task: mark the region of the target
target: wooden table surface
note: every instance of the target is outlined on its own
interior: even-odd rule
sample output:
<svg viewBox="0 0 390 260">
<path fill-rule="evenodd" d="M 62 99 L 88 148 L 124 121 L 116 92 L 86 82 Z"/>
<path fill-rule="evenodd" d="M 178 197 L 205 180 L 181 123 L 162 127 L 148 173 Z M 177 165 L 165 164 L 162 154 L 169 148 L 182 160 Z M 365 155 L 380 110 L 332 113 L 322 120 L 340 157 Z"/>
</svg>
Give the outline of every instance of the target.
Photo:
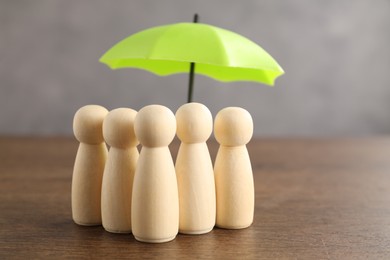
<svg viewBox="0 0 390 260">
<path fill-rule="evenodd" d="M 139 258 L 143 257 L 165 259 L 179 258 L 254 259 L 390 259 L 390 138 L 383 137 L 360 139 L 267 139 L 253 140 L 248 146 L 254 172 L 256 196 L 255 218 L 252 227 L 241 230 L 214 229 L 210 234 L 195 236 L 179 234 L 174 241 L 162 244 L 149 244 L 137 242 L 132 235 L 122 235 L 105 232 L 102 227 L 84 227 L 74 224 L 71 218 L 70 194 L 72 170 L 78 144 L 73 138 L 4 138 L 0 139 L 0 259 L 48 258 L 52 259 L 63 258 Z M 214 160 L 217 149 L 216 142 L 209 142 L 211 155 Z M 175 159 L 178 146 L 177 142 L 170 146 Z"/>
</svg>

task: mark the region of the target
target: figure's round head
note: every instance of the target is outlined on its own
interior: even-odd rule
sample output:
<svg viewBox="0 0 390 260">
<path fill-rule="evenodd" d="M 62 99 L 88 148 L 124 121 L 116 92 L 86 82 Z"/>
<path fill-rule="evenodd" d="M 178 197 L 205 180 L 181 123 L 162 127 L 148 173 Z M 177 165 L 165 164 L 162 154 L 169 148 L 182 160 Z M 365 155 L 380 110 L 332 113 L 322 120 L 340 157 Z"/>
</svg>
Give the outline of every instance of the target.
<svg viewBox="0 0 390 260">
<path fill-rule="evenodd" d="M 179 108 L 176 113 L 177 129 L 177 135 L 182 142 L 189 143 L 194 143 L 205 142 L 210 136 L 212 132 L 212 117 L 211 113 L 208 108 L 204 105 L 199 103 L 187 103 Z"/>
<path fill-rule="evenodd" d="M 253 123 L 252 118 L 249 112 L 243 108 L 235 107 L 228 107 L 219 111 L 215 118 L 214 127 L 214 133 L 215 137 L 220 144 L 226 146 L 238 146 L 247 144 L 250 140 L 253 134 Z"/>
<path fill-rule="evenodd" d="M 103 122 L 103 135 L 105 140 L 107 144 L 113 147 L 120 148 L 126 148 L 137 145 L 138 141 L 135 135 L 134 130 L 134 121 L 138 111 L 128 108 L 120 108 L 112 110 L 108 113 Z"/>
<path fill-rule="evenodd" d="M 137 114 L 134 125 L 135 134 L 142 145 L 148 147 L 155 147 L 168 146 L 172 141 L 175 135 L 176 131 L 176 120 L 174 115 L 172 111 L 168 108 L 164 106 L 158 105 L 150 105 L 141 109 Z"/>
<path fill-rule="evenodd" d="M 102 131 L 102 127 L 103 121 L 105 117 L 108 113 L 107 109 L 101 106 L 97 105 L 87 105 L 80 108 L 76 113 L 74 117 L 73 124 L 73 128 L 74 134 L 76 138 L 79 142 L 90 144 L 99 144 L 104 142 Z"/>
</svg>

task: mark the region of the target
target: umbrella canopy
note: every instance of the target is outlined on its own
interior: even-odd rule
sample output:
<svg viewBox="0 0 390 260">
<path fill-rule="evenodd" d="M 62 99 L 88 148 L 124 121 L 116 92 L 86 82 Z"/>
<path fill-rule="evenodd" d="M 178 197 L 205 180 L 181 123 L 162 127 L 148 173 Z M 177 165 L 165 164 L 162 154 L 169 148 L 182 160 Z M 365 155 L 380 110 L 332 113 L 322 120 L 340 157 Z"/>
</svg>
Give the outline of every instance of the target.
<svg viewBox="0 0 390 260">
<path fill-rule="evenodd" d="M 107 64 L 110 68 L 115 69 L 131 67 L 146 70 L 161 76 L 179 73 L 188 73 L 191 63 L 196 65 L 194 72 L 221 81 L 251 81 L 263 83 L 269 85 L 273 85 L 276 78 L 285 72 L 279 65 L 265 50 L 250 40 L 236 33 L 210 25 L 199 23 L 178 23 L 150 28 L 132 35 L 119 42 L 110 49 L 100 58 L 100 62 Z"/>
</svg>

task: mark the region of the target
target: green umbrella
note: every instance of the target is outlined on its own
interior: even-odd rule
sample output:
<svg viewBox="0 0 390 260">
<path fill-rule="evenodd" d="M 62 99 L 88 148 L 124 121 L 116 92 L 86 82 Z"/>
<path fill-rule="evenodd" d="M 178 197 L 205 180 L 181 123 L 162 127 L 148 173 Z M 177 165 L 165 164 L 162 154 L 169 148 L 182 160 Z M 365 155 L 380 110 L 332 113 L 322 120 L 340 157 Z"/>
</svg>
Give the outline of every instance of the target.
<svg viewBox="0 0 390 260">
<path fill-rule="evenodd" d="M 207 24 L 197 23 L 197 15 L 195 15 L 194 23 L 179 23 L 155 27 L 141 31 L 126 38 L 114 45 L 100 58 L 100 62 L 107 64 L 112 69 L 127 68 L 127 67 L 143 69 L 161 76 L 190 72 L 188 102 L 192 102 L 192 90 L 194 73 L 210 77 L 220 81 L 250 81 L 273 85 L 276 78 L 285 72 L 279 65 L 265 50 L 250 40 L 236 33 Z"/>
</svg>

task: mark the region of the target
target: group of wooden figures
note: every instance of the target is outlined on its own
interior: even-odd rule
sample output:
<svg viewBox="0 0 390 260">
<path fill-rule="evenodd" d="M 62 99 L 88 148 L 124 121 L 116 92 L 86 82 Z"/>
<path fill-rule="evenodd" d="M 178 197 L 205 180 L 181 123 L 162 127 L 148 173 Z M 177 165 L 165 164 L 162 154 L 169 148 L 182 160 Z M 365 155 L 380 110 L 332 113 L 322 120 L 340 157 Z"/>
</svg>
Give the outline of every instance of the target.
<svg viewBox="0 0 390 260">
<path fill-rule="evenodd" d="M 246 228 L 252 224 L 254 212 L 254 187 L 251 163 L 246 146 L 253 134 L 253 122 L 250 114 L 244 109 L 237 107 L 227 107 L 218 112 L 214 121 L 214 135 L 220 145 L 213 168 L 208 148 L 206 142 L 213 131 L 213 120 L 209 108 L 199 103 L 189 103 L 180 107 L 175 114 L 167 107 L 159 105 L 150 105 L 143 108 L 138 112 L 128 108 L 120 108 L 110 111 L 99 105 L 88 105 L 79 109 L 74 116 L 73 126 L 75 137 L 80 143 L 75 160 L 72 183 L 72 210 L 73 220 L 80 225 L 102 225 L 106 231 L 117 233 L 132 233 L 137 240 L 144 242 L 159 243 L 173 240 L 179 232 L 185 234 L 204 234 L 212 230 L 215 225 L 221 228 L 234 229 Z M 176 133 L 181 142 L 175 165 L 168 146 L 172 141 Z M 139 143 L 143 146 L 139 154 L 137 147 Z M 109 153 L 106 145 L 110 147 Z"/>
</svg>

